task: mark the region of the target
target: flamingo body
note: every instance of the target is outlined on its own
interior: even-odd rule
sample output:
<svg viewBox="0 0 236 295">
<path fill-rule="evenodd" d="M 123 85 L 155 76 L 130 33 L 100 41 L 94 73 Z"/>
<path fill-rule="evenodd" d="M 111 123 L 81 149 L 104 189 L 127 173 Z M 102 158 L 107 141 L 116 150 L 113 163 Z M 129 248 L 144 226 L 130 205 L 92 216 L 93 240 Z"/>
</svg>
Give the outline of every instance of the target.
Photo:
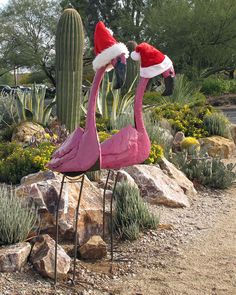
<svg viewBox="0 0 236 295">
<path fill-rule="evenodd" d="M 119 168 L 130 166 L 138 163 L 142 163 L 149 156 L 150 150 L 150 141 L 148 137 L 146 132 L 139 132 L 134 128 L 130 125 L 120 130 L 121 131 L 116 134 L 112 136 L 112 137 L 101 144 L 101 156 L 102 160 L 101 163 L 101 168 L 108 169 L 121 169 Z"/>
<path fill-rule="evenodd" d="M 95 115 L 96 104 L 96 100 L 98 93 L 99 86 L 103 77 L 106 67 L 103 67 L 96 72 L 90 94 L 89 99 L 88 111 L 87 116 L 85 130 L 79 127 L 73 132 L 56 152 L 52 156 L 52 160 L 46 165 L 49 169 L 63 173 L 70 172 L 84 172 L 88 170 L 92 170 L 94 165 L 96 167 L 98 162 L 100 168 L 101 150 L 100 145 L 96 128 Z"/>
</svg>

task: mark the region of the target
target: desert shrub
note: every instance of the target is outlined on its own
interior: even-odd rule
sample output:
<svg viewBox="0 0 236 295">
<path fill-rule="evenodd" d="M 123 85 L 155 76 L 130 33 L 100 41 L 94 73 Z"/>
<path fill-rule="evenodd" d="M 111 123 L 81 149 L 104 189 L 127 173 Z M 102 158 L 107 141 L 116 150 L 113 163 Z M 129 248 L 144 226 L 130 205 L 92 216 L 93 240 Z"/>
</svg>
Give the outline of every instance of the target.
<svg viewBox="0 0 236 295">
<path fill-rule="evenodd" d="M 184 151 L 173 155 L 171 160 L 180 170 L 184 172 L 189 179 L 197 183 L 213 188 L 221 189 L 225 189 L 232 185 L 236 178 L 236 174 L 233 170 L 236 165 L 230 164 L 225 165 L 220 158 L 212 158 L 207 155 L 203 155 L 190 157 L 189 158 L 186 151 Z"/>
<path fill-rule="evenodd" d="M 196 152 L 200 150 L 200 144 L 198 140 L 196 138 L 192 137 L 187 137 L 183 139 L 180 144 L 182 150 L 186 150 L 188 153 L 189 154 L 194 154 L 192 153 Z"/>
<path fill-rule="evenodd" d="M 11 143 L 0 143 L 0 182 L 4 182 L 10 184 L 15 184 L 20 183 L 21 178 L 31 173 L 35 173 L 41 170 L 45 170 L 47 162 L 50 160 L 52 154 L 56 147 L 50 142 L 45 142 L 41 143 L 36 147 L 31 147 L 31 146 L 24 148 L 19 144 L 10 142 Z"/>
<path fill-rule="evenodd" d="M 159 162 L 163 157 L 164 155 L 163 148 L 159 145 L 157 143 L 153 142 L 151 145 L 151 149 L 148 159 L 146 159 L 144 163 L 147 164 L 155 164 Z"/>
<path fill-rule="evenodd" d="M 199 92 L 199 87 L 195 84 L 187 79 L 184 75 L 177 75 L 175 79 L 174 86 L 173 94 L 165 100 L 173 103 L 177 103 L 181 105 L 184 105 L 188 103 L 192 103 L 196 104 L 197 103 L 204 103 L 206 100 L 205 96 Z"/>
<path fill-rule="evenodd" d="M 145 105 L 158 105 L 163 104 L 163 96 L 162 98 L 161 93 L 154 91 L 149 91 L 144 94 L 143 103 Z"/>
<path fill-rule="evenodd" d="M 210 136 L 213 135 L 218 135 L 223 137 L 230 138 L 231 137 L 230 132 L 230 123 L 228 119 L 223 113 L 215 112 L 214 113 L 208 114 L 204 117 L 203 122 L 204 127 L 207 132 Z"/>
<path fill-rule="evenodd" d="M 120 238 L 125 239 L 134 240 L 138 238 L 140 232 L 149 229 L 155 229 L 159 222 L 159 218 L 153 214 L 149 212 L 148 208 L 141 197 L 138 189 L 126 182 L 118 183 L 117 187 L 114 193 L 115 201 L 114 227 L 114 230 L 119 234 Z"/>
<path fill-rule="evenodd" d="M 214 77 L 210 77 L 208 78 L 203 80 L 203 81 L 201 89 L 202 92 L 207 95 L 219 95 L 227 93 L 235 93 L 236 89 L 236 82 L 232 80 L 226 80 Z"/>
<path fill-rule="evenodd" d="M 27 237 L 29 233 L 34 226 L 36 222 L 37 218 L 36 212 L 24 206 L 20 198 L 17 197 L 12 187 L 0 186 L 0 246 L 3 245 L 15 244 L 15 243 L 24 241 Z"/>
<path fill-rule="evenodd" d="M 171 133 L 172 130 L 165 128 L 161 126 L 161 122 L 155 121 L 151 114 L 149 112 L 145 113 L 144 112 L 144 117 L 145 127 L 146 129 L 151 142 L 154 143 L 158 144 L 163 150 L 165 157 L 169 158 L 168 157 L 169 153 L 171 149 L 172 143 L 172 138 L 173 140 Z"/>
<path fill-rule="evenodd" d="M 207 136 L 208 134 L 203 125 L 203 119 L 206 115 L 211 113 L 213 109 L 212 107 L 204 104 L 197 105 L 193 106 L 186 104 L 182 106 L 176 103 L 167 103 L 167 104 L 157 107 L 153 111 L 153 116 L 155 120 L 159 121 L 163 118 L 167 119 L 170 124 L 175 131 L 181 131 L 187 136 L 198 138 Z"/>
</svg>

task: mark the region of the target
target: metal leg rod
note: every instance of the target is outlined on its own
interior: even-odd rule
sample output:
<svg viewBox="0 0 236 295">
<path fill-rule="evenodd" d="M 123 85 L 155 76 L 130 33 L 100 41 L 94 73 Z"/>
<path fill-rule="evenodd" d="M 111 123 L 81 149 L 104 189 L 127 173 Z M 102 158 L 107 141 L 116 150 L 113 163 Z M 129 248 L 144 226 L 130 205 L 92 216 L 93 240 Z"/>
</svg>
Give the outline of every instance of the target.
<svg viewBox="0 0 236 295">
<path fill-rule="evenodd" d="M 112 194 L 110 204 L 110 217 L 111 233 L 110 239 L 111 243 L 111 261 L 113 261 L 113 213 L 112 215 L 113 211 L 113 196 L 116 189 L 116 184 L 117 186 L 119 172 L 118 171 L 116 176 L 114 185 Z"/>
<path fill-rule="evenodd" d="M 63 178 L 62 178 L 60 191 L 56 208 L 56 233 L 55 250 L 55 256 L 54 273 L 54 285 L 58 284 L 57 283 L 57 256 L 58 240 L 59 232 L 58 228 L 59 216 L 59 209 L 62 193 L 65 180 L 65 175 L 63 175 Z"/>
<path fill-rule="evenodd" d="M 76 210 L 75 223 L 75 232 L 74 249 L 74 262 L 73 273 L 73 277 L 72 282 L 75 283 L 75 279 L 76 265 L 77 252 L 78 240 L 78 231 L 77 226 L 78 228 L 78 222 L 79 210 L 80 204 L 82 193 L 83 188 L 84 180 L 85 175 L 83 173 L 82 177 L 81 184 L 80 188 L 78 201 Z"/>
<path fill-rule="evenodd" d="M 106 198 L 105 198 L 107 186 L 109 179 L 111 171 L 112 170 L 108 170 L 108 172 L 105 185 L 103 195 L 103 240 L 105 240 L 105 210 Z"/>
</svg>

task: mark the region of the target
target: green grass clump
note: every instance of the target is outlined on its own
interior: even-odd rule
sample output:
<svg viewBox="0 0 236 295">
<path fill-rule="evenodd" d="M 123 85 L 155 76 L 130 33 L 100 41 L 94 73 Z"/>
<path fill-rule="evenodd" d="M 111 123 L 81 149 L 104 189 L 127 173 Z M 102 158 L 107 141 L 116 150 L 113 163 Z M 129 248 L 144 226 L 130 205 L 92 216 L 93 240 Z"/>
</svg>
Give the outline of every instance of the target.
<svg viewBox="0 0 236 295">
<path fill-rule="evenodd" d="M 138 238 L 140 232 L 149 229 L 155 229 L 159 223 L 159 218 L 153 214 L 149 212 L 147 205 L 143 200 L 140 195 L 139 190 L 135 187 L 126 182 L 122 182 L 118 184 L 114 194 L 115 198 L 115 206 L 114 225 L 114 229 L 119 235 L 123 239 L 134 240 Z"/>
<path fill-rule="evenodd" d="M 12 187 L 8 188 L 5 186 L 0 186 L 0 245 L 8 245 L 13 244 L 24 241 L 27 237 L 29 233 L 35 225 L 37 218 L 36 212 L 24 206 L 22 201 L 16 195 Z"/>
<path fill-rule="evenodd" d="M 213 112 L 213 113 L 206 115 L 203 120 L 204 128 L 207 132 L 209 136 L 214 135 L 222 136 L 223 137 L 229 138 L 231 137 L 230 130 L 230 123 L 227 117 L 222 113 L 217 112 Z"/>
</svg>

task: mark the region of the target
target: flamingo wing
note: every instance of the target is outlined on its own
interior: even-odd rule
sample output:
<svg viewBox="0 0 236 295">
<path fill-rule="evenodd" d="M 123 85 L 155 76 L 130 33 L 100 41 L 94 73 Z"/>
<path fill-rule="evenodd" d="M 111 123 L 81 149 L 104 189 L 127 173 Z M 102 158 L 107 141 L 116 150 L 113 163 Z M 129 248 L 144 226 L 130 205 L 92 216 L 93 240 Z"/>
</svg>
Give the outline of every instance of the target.
<svg viewBox="0 0 236 295">
<path fill-rule="evenodd" d="M 138 131 L 130 125 L 120 130 L 117 134 L 115 134 L 109 139 L 105 141 L 101 144 L 102 168 L 119 168 L 128 166 L 136 163 L 136 159 L 138 154 Z"/>
</svg>

